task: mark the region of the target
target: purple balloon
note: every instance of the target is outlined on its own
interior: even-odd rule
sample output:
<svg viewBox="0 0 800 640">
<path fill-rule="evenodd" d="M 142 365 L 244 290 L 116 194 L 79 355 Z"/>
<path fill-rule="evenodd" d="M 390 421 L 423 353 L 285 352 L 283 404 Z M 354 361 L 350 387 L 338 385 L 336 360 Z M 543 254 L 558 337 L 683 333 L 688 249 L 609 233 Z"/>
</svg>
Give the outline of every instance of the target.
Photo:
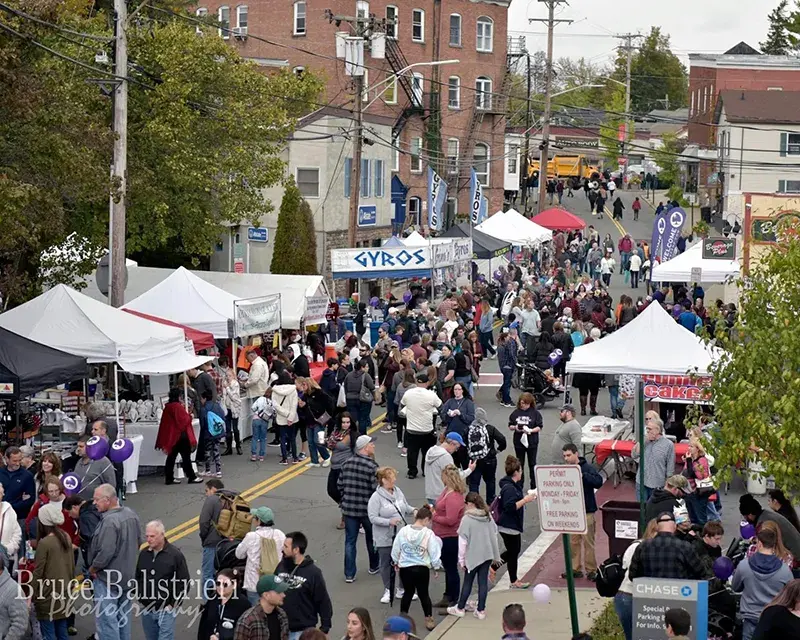
<svg viewBox="0 0 800 640">
<path fill-rule="evenodd" d="M 133 454 L 134 446 L 131 440 L 127 439 L 116 439 L 111 445 L 108 455 L 109 459 L 113 462 L 118 463 L 124 462 L 126 460 Z"/>
<path fill-rule="evenodd" d="M 403 295 L 403 299 L 404 303 L 408 304 L 412 299 L 413 295 L 410 291 L 406 291 Z"/>
<path fill-rule="evenodd" d="M 751 524 L 743 521 L 740 525 L 740 534 L 742 538 L 746 540 L 755 537 L 756 533 L 755 527 Z"/>
<path fill-rule="evenodd" d="M 91 460 L 98 460 L 106 456 L 109 450 L 109 442 L 106 438 L 98 436 L 92 436 L 86 443 L 86 453 Z"/>
<path fill-rule="evenodd" d="M 550 353 L 548 357 L 549 362 L 552 366 L 556 366 L 561 360 L 563 354 L 558 352 L 561 350 L 557 350 Z"/>
<path fill-rule="evenodd" d="M 379 306 L 380 302 L 379 298 L 375 296 L 374 296 L 370 299 L 369 303 L 371 307 L 376 308 Z"/>
<path fill-rule="evenodd" d="M 66 496 L 70 496 L 75 495 L 80 492 L 81 486 L 80 478 L 75 473 L 69 473 L 62 476 L 62 484 L 64 488 L 64 492 Z"/>
<path fill-rule="evenodd" d="M 725 581 L 734 573 L 734 566 L 732 560 L 726 556 L 722 556 L 714 560 L 713 565 L 713 572 L 715 576 L 721 580 Z"/>
</svg>

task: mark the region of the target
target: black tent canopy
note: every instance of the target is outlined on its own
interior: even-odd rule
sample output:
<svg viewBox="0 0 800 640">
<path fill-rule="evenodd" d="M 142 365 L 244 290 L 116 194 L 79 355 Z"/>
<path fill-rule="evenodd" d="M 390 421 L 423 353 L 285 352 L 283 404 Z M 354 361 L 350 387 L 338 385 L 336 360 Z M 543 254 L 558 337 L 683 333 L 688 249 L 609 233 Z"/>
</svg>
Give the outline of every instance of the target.
<svg viewBox="0 0 800 640">
<path fill-rule="evenodd" d="M 499 257 L 508 253 L 511 249 L 511 244 L 502 240 L 493 237 L 485 233 L 473 228 L 472 230 L 473 250 L 473 259 L 489 259 Z M 470 237 L 470 222 L 463 222 L 453 226 L 443 233 L 443 237 Z"/>
<path fill-rule="evenodd" d="M 88 376 L 88 367 L 85 358 L 66 353 L 35 342 L 0 327 L 0 397 L 27 397 L 41 390 Z"/>
</svg>

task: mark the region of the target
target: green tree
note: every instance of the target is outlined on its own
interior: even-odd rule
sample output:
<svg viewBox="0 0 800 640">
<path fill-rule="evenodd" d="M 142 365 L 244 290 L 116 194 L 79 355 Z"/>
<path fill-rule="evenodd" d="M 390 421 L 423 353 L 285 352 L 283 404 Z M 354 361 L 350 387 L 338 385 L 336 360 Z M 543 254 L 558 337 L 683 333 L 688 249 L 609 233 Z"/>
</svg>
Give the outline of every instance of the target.
<svg viewBox="0 0 800 640">
<path fill-rule="evenodd" d="M 664 106 L 668 103 L 670 108 L 683 107 L 687 105 L 688 95 L 688 82 L 686 69 L 679 59 L 670 49 L 670 36 L 661 32 L 661 28 L 654 26 L 641 43 L 638 50 L 632 55 L 631 74 L 631 108 L 634 113 L 643 114 Z M 621 51 L 616 62 L 613 78 L 624 82 L 626 77 L 626 55 Z"/>
<path fill-rule="evenodd" d="M 659 179 L 661 183 L 667 186 L 675 185 L 679 182 L 680 172 L 678 161 L 678 156 L 682 150 L 676 134 L 672 133 L 666 133 L 662 135 L 662 144 L 654 150 L 653 155 L 655 162 L 662 169 L 659 173 Z"/>
<path fill-rule="evenodd" d="M 274 248 L 270 271 L 276 274 L 292 274 L 309 275 L 318 273 L 316 261 L 316 240 L 312 213 L 309 205 L 302 197 L 293 179 L 289 177 L 287 181 L 279 212 Z"/>
<path fill-rule="evenodd" d="M 625 89 L 614 83 L 608 83 L 613 87 L 603 108 L 606 112 L 606 117 L 600 128 L 600 142 L 604 159 L 615 168 L 622 152 L 621 143 L 619 139 L 620 126 L 625 124 L 626 120 L 623 116 L 625 104 Z"/>
<path fill-rule="evenodd" d="M 732 330 L 728 330 L 724 321 L 718 322 L 716 335 L 705 336 L 707 341 L 722 350 L 723 356 L 711 367 L 713 396 L 717 429 L 712 431 L 715 465 L 729 478 L 732 469 L 755 458 L 764 464 L 766 474 L 774 476 L 777 486 L 789 493 L 800 493 L 800 392 L 800 335 L 796 330 L 797 310 L 800 306 L 800 240 L 797 234 L 800 229 L 779 226 L 779 242 L 753 265 L 751 261 L 750 271 L 739 284 L 740 296 L 738 313 Z"/>
<path fill-rule="evenodd" d="M 787 13 L 788 0 L 781 0 L 777 7 L 768 15 L 769 27 L 765 41 L 760 43 L 761 50 L 764 54 L 781 55 L 785 55 L 789 53 L 792 48 L 789 30 L 790 19 Z"/>
</svg>

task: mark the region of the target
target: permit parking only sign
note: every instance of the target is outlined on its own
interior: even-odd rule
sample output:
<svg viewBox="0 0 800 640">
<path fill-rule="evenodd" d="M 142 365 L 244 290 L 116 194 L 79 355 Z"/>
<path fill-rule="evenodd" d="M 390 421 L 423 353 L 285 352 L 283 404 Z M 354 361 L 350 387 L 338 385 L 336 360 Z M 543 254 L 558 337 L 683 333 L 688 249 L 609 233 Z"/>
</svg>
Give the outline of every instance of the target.
<svg viewBox="0 0 800 640">
<path fill-rule="evenodd" d="M 535 471 L 541 531 L 568 534 L 586 534 L 587 526 L 581 468 L 576 465 L 537 465 Z"/>
</svg>

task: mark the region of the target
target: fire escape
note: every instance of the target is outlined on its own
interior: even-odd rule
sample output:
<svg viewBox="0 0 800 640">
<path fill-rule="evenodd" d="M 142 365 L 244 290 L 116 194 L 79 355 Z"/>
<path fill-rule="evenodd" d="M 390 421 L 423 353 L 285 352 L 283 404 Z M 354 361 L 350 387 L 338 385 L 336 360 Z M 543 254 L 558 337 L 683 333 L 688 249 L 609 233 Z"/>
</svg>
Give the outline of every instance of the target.
<svg viewBox="0 0 800 640">
<path fill-rule="evenodd" d="M 401 74 L 398 73 L 408 68 L 409 64 L 395 39 L 387 38 L 385 54 L 386 59 L 394 73 L 398 74 L 397 81 L 401 89 L 408 99 L 408 103 L 404 108 L 393 125 L 392 134 L 393 140 L 398 138 L 408 120 L 415 115 L 421 115 L 425 112 L 422 93 L 421 89 L 416 91 L 407 71 Z"/>
</svg>

